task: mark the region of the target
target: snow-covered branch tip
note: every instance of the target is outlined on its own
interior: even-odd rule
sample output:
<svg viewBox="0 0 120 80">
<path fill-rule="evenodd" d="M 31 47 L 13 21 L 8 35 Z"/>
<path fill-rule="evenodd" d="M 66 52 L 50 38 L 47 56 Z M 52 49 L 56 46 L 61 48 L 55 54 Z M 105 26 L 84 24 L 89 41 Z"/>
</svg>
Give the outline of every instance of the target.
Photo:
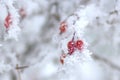
<svg viewBox="0 0 120 80">
<path fill-rule="evenodd" d="M 66 62 L 71 62 L 67 60 L 69 59 L 72 60 L 74 60 L 71 58 L 78 57 L 79 60 L 77 60 L 77 58 L 73 61 L 84 62 L 85 60 L 89 60 L 90 56 L 90 54 L 91 54 L 87 48 L 87 43 L 84 37 L 84 30 L 86 26 L 87 26 L 89 22 L 86 16 L 85 15 L 85 11 L 86 10 L 82 9 L 77 11 L 76 12 L 65 20 L 61 22 L 59 30 L 60 30 L 59 35 L 60 39 L 59 43 L 60 41 L 60 45 L 61 53 L 62 53 L 60 59 L 60 61 L 63 65 L 65 61 Z"/>
<path fill-rule="evenodd" d="M 59 33 L 60 41 L 59 41 L 61 53 L 60 59 L 60 63 L 62 64 L 58 71 L 59 72 L 58 76 L 59 76 L 60 80 L 72 80 L 72 79 L 72 78 L 76 77 L 76 79 L 73 79 L 73 80 L 78 80 L 79 78 L 79 76 L 75 75 L 74 77 L 73 74 L 75 73 L 80 71 L 78 71 L 81 67 L 81 70 L 83 65 L 84 67 L 84 64 L 92 61 L 91 57 L 90 55 L 92 54 L 87 48 L 88 45 L 84 37 L 84 31 L 86 27 L 87 25 L 88 27 L 89 21 L 89 20 L 86 15 L 86 9 L 80 9 L 77 11 L 72 15 L 67 18 L 67 19 L 62 22 L 61 22 L 59 30 L 61 31 Z M 64 76 L 65 75 L 69 77 L 60 77 L 60 76 Z"/>
<path fill-rule="evenodd" d="M 93 54 L 91 55 L 93 59 L 97 60 L 106 64 L 112 68 L 117 70 L 120 71 L 120 66 L 118 65 L 117 65 L 108 59 L 104 57 L 102 57 L 96 54 Z"/>
<path fill-rule="evenodd" d="M 20 33 L 19 20 L 19 15 L 17 10 L 13 5 L 15 1 L 13 0 L 9 0 L 5 1 L 7 0 L 2 0 L 5 6 L 6 6 L 7 14 L 4 21 L 4 26 L 6 30 L 6 33 L 5 40 L 8 39 L 13 39 L 18 40 L 18 36 Z"/>
</svg>

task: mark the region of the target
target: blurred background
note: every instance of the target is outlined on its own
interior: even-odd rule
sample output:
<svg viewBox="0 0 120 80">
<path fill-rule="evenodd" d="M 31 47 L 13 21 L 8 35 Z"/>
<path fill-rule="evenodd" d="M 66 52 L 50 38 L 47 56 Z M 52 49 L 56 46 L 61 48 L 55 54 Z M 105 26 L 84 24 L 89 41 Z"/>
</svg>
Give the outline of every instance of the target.
<svg viewBox="0 0 120 80">
<path fill-rule="evenodd" d="M 85 32 L 85 38 L 86 40 L 89 44 L 88 49 L 93 53 L 91 56 L 95 64 L 87 65 L 82 73 L 86 73 L 81 80 L 120 80 L 120 47 L 120 0 L 18 0 L 13 4 L 16 9 L 17 9 L 20 16 L 20 21 L 19 25 L 21 30 L 20 35 L 18 41 L 16 41 L 12 39 L 4 40 L 5 33 L 6 30 L 4 26 L 4 21 L 6 14 L 6 7 L 1 4 L 0 7 L 0 61 L 0 80 L 58 80 L 57 76 L 57 71 L 60 64 L 59 60 L 61 52 L 58 45 L 59 44 L 58 39 L 59 30 L 60 22 L 66 19 L 78 9 L 82 7 L 79 6 L 83 6 L 87 7 L 91 4 L 95 4 L 95 7 L 90 6 L 89 8 L 88 15 L 87 15 L 91 21 L 89 25 L 86 27 Z"/>
</svg>

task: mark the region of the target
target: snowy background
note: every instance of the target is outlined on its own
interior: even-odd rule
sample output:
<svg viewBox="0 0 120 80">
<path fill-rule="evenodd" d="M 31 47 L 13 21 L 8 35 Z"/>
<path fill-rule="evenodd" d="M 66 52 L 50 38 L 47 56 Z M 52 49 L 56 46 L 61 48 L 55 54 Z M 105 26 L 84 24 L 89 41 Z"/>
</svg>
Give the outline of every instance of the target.
<svg viewBox="0 0 120 80">
<path fill-rule="evenodd" d="M 120 0 L 0 0 L 0 80 L 79 80 L 120 80 L 120 43 Z M 88 44 L 87 47 L 92 54 L 85 58 L 86 62 L 80 60 L 75 63 L 75 65 L 68 64 L 62 65 L 60 62 L 61 50 L 65 50 L 67 42 L 63 39 L 69 40 L 65 37 L 72 37 L 66 34 L 72 32 L 72 29 L 68 29 L 68 30 L 65 34 L 59 35 L 59 28 L 62 21 L 66 20 L 70 25 L 72 21 L 70 16 L 76 13 L 81 17 L 85 17 L 88 19 L 81 21 L 77 20 L 79 26 L 83 26 L 83 23 L 87 24 L 84 30 L 84 36 L 81 38 L 84 38 Z M 66 58 L 65 62 L 70 61 L 78 56 L 83 57 L 76 54 Z M 10 19 L 13 23 L 8 23 L 6 20 L 6 16 L 7 18 L 10 13 Z M 76 32 L 80 33 L 81 29 L 74 28 Z M 65 72 L 59 72 L 65 67 Z M 5 26 L 5 23 L 9 25 L 10 26 Z M 84 23 L 88 21 L 90 23 Z M 63 47 L 60 47 L 61 43 Z M 89 61 L 89 56 L 91 56 Z"/>
</svg>

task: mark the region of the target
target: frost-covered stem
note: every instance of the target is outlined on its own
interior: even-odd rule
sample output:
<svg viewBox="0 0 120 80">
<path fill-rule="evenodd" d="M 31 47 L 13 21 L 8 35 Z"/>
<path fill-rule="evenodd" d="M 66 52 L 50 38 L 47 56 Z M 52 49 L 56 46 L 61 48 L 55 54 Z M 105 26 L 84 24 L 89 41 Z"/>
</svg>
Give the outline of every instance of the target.
<svg viewBox="0 0 120 80">
<path fill-rule="evenodd" d="M 120 71 L 120 66 L 117 65 L 112 62 L 108 59 L 104 57 L 102 57 L 96 54 L 92 54 L 91 56 L 96 60 L 98 60 L 106 64 L 112 68 L 117 70 Z"/>
</svg>

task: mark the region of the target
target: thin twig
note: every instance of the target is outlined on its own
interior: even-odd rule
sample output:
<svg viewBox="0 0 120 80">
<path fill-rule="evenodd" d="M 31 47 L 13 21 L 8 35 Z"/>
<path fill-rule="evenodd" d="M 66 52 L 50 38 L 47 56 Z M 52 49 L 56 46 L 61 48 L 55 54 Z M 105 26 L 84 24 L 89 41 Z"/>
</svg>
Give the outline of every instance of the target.
<svg viewBox="0 0 120 80">
<path fill-rule="evenodd" d="M 120 66 L 117 65 L 108 59 L 104 57 L 102 57 L 96 54 L 92 54 L 92 58 L 96 60 L 98 60 L 102 62 L 103 62 L 108 65 L 112 68 L 116 69 L 116 70 L 120 71 Z M 29 68 L 31 66 L 16 66 L 16 68 L 14 69 L 19 70 Z"/>
<path fill-rule="evenodd" d="M 30 67 L 28 66 L 21 66 L 19 67 L 18 65 L 15 69 L 19 70 L 20 69 L 24 69 Z"/>
<path fill-rule="evenodd" d="M 119 72 L 120 70 L 120 66 L 119 66 L 115 64 L 109 60 L 96 54 L 92 54 L 92 57 L 95 59 L 103 62 L 110 66 L 110 67 L 118 70 Z"/>
<path fill-rule="evenodd" d="M 21 80 L 21 76 L 20 71 L 18 68 L 18 63 L 16 66 L 16 69 L 18 73 L 18 80 Z"/>
</svg>

